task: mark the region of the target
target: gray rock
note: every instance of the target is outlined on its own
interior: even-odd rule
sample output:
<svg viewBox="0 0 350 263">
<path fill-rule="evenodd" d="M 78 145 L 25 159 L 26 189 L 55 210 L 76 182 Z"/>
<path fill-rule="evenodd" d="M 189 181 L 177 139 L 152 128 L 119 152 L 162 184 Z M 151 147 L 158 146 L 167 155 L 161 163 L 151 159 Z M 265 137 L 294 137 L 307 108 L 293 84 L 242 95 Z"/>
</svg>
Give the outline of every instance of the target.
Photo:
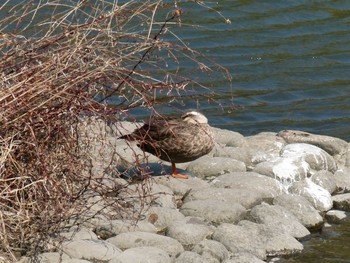
<svg viewBox="0 0 350 263">
<path fill-rule="evenodd" d="M 241 205 L 237 203 L 232 203 L 223 201 L 215 200 L 196 200 L 187 202 L 182 206 L 180 210 L 184 215 L 189 216 L 201 217 L 213 223 L 218 224 L 223 222 L 230 223 L 236 223 L 244 217 L 246 213 L 246 209 Z"/>
<path fill-rule="evenodd" d="M 350 167 L 350 143 L 348 143 L 348 144 L 344 158 L 344 164 L 346 167 Z"/>
<path fill-rule="evenodd" d="M 74 258 L 83 259 L 93 261 L 107 261 L 111 259 L 120 255 L 121 251 L 118 247 L 108 242 L 100 240 L 74 240 L 72 241 L 66 241 L 62 243 L 62 251 L 70 256 Z"/>
<path fill-rule="evenodd" d="M 150 222 L 156 227 L 157 231 L 163 232 L 166 228 L 170 226 L 174 221 L 178 221 L 183 219 L 186 217 L 182 214 L 178 210 L 164 207 L 151 207 L 146 213 L 146 217 L 149 222 Z M 148 232 L 150 231 L 145 231 Z"/>
<path fill-rule="evenodd" d="M 135 184 L 128 186 L 128 195 L 130 202 L 139 203 L 141 207 L 145 203 L 155 206 L 165 207 L 172 208 L 176 209 L 176 203 L 173 191 L 168 187 L 164 185 L 156 183 L 146 186 L 142 183 L 139 184 Z M 130 197 L 131 195 L 133 198 L 132 200 Z M 140 198 L 141 195 L 144 198 Z"/>
<path fill-rule="evenodd" d="M 334 206 L 335 209 L 346 211 L 350 212 L 350 193 L 345 193 L 347 194 L 339 194 L 332 197 L 332 199 Z"/>
<path fill-rule="evenodd" d="M 107 240 L 107 241 L 123 250 L 125 250 L 134 247 L 140 247 L 149 246 L 158 248 L 163 250 L 167 252 L 170 256 L 175 256 L 179 254 L 184 251 L 183 245 L 176 240 L 172 238 L 152 233 L 135 231 L 135 232 L 122 233 L 117 236 L 111 238 Z"/>
<path fill-rule="evenodd" d="M 258 223 L 264 224 L 270 227 L 270 228 L 274 228 L 279 230 L 280 234 L 288 234 L 296 238 L 303 238 L 309 235 L 310 233 L 298 220 L 293 214 L 286 209 L 281 206 L 277 205 L 269 205 L 265 203 L 260 204 L 262 205 L 256 205 L 251 211 L 250 215 L 253 220 Z"/>
<path fill-rule="evenodd" d="M 174 194 L 179 196 L 181 197 L 183 196 L 191 190 L 202 189 L 210 187 L 209 183 L 201 179 L 197 178 L 190 177 L 189 179 L 185 180 L 179 179 L 169 176 L 159 176 L 161 177 L 156 177 L 152 179 L 158 184 L 164 185 L 171 189 L 174 193 Z"/>
<path fill-rule="evenodd" d="M 317 172 L 310 177 L 313 182 L 318 185 L 325 189 L 331 194 L 336 191 L 337 188 L 335 180 L 333 175 L 331 172 L 324 170 L 322 170 Z"/>
<path fill-rule="evenodd" d="M 299 195 L 287 194 L 283 194 L 273 199 L 273 204 L 281 206 L 285 208 L 293 214 L 298 220 L 302 224 L 309 229 L 319 229 L 323 223 L 323 219 L 322 217 L 306 198 Z"/>
<path fill-rule="evenodd" d="M 241 252 L 240 253 L 236 253 L 229 259 L 224 260 L 223 263 L 263 263 L 266 262 L 262 260 L 255 256 L 249 253 Z"/>
<path fill-rule="evenodd" d="M 245 141 L 245 137 L 242 135 L 240 133 L 224 129 L 220 129 L 218 128 L 212 127 L 212 131 L 214 135 L 215 140 L 217 143 L 224 144 L 228 146 L 236 146 L 234 147 L 241 146 Z"/>
<path fill-rule="evenodd" d="M 276 133 L 269 133 L 265 132 L 252 136 L 246 137 L 246 140 L 243 146 L 249 148 L 263 152 L 272 154 L 278 156 L 280 152 L 285 145 L 286 143 L 282 137 L 276 135 Z"/>
<path fill-rule="evenodd" d="M 346 222 L 350 222 L 350 212 L 343 211 L 339 210 L 331 210 L 326 213 L 325 217 L 328 223 L 333 224 L 340 224 Z"/>
<path fill-rule="evenodd" d="M 111 220 L 108 222 L 104 222 L 106 223 L 101 224 L 95 228 L 95 232 L 100 238 L 105 239 L 115 236 L 121 233 L 128 232 L 139 231 L 155 233 L 157 232 L 157 228 L 151 223 L 147 221 L 124 220 L 123 220 Z"/>
<path fill-rule="evenodd" d="M 90 263 L 91 261 L 86 260 L 82 259 L 72 258 L 69 256 L 63 253 L 55 252 L 47 252 L 45 253 L 39 254 L 35 262 L 40 263 Z M 33 262 L 29 257 L 25 257 L 16 263 L 29 263 Z M 5 260 L 4 263 L 6 262 Z"/>
<path fill-rule="evenodd" d="M 193 191 L 191 191 L 184 200 L 185 202 L 197 200 L 216 200 L 228 202 L 233 203 L 238 203 L 247 209 L 259 204 L 266 199 L 266 195 L 260 191 L 253 191 L 252 189 L 238 188 L 239 189 L 233 188 L 221 188 L 214 187 Z"/>
<path fill-rule="evenodd" d="M 231 158 L 225 157 L 212 157 L 204 156 L 190 163 L 187 168 L 187 171 L 196 176 L 203 179 L 212 177 L 227 173 L 234 172 L 241 172 L 246 171 L 245 163 Z"/>
<path fill-rule="evenodd" d="M 268 238 L 266 244 L 266 251 L 267 255 L 271 257 L 274 256 L 284 256 L 299 253 L 303 250 L 303 245 L 290 235 L 286 233 L 282 234 L 276 235 L 273 236 Z"/>
<path fill-rule="evenodd" d="M 206 238 L 210 238 L 214 231 L 216 227 L 211 226 L 203 221 L 202 219 L 195 217 L 186 217 L 185 219 L 178 221 L 174 222 L 168 229 L 166 235 L 179 241 L 183 246 L 187 250 L 191 249 L 198 243 Z"/>
<path fill-rule="evenodd" d="M 155 247 L 134 247 L 136 248 L 131 248 L 126 250 L 120 254 L 117 258 L 112 259 L 109 263 L 143 263 L 147 262 L 158 263 L 171 263 L 172 261 L 167 252 Z"/>
<path fill-rule="evenodd" d="M 210 263 L 204 259 L 198 254 L 194 252 L 190 251 L 184 251 L 175 259 L 175 263 Z"/>
<path fill-rule="evenodd" d="M 229 253 L 225 246 L 219 242 L 214 240 L 203 240 L 194 247 L 192 251 L 196 252 L 197 253 L 202 256 L 202 258 L 210 262 L 215 263 L 219 263 L 223 261 L 228 258 L 229 254 Z"/>
<path fill-rule="evenodd" d="M 98 238 L 95 233 L 88 229 L 84 227 L 79 227 L 81 228 L 76 227 L 72 227 L 68 232 L 61 232 L 60 235 L 61 236 L 68 240 L 88 239 L 98 240 Z"/>
<path fill-rule="evenodd" d="M 259 236 L 262 242 L 261 245 L 265 250 L 268 256 L 273 256 L 280 255 L 278 256 L 287 255 L 291 255 L 300 252 L 303 248 L 302 244 L 297 241 L 294 237 L 287 233 L 281 233 L 280 229 L 275 227 L 275 225 L 267 224 L 261 224 L 250 222 L 252 221 L 243 220 L 237 225 L 244 227 L 247 232 L 251 233 L 252 236 Z"/>
<path fill-rule="evenodd" d="M 290 157 L 291 158 L 297 158 L 299 157 L 306 161 L 310 166 L 310 168 L 317 171 L 322 170 L 327 170 L 334 173 L 337 169 L 337 165 L 333 157 L 325 151 L 318 147 L 310 144 L 302 143 L 292 143 L 294 144 L 289 144 L 285 146 L 281 153 L 281 156 L 286 158 Z"/>
<path fill-rule="evenodd" d="M 273 155 L 260 151 L 258 151 L 254 149 L 243 147 L 223 147 L 217 146 L 214 153 L 214 157 L 226 157 L 234 159 L 240 161 L 244 162 L 247 168 L 247 170 L 252 170 L 257 163 L 271 159 Z"/>
<path fill-rule="evenodd" d="M 310 178 L 307 178 L 303 180 L 298 182 L 294 182 L 289 189 L 288 189 L 290 193 L 303 196 L 304 197 L 318 210 L 322 212 L 327 211 L 332 208 L 332 201 L 330 193 L 325 189 L 319 186 L 312 182 Z"/>
<path fill-rule="evenodd" d="M 235 173 L 225 174 L 220 176 L 215 179 L 212 183 L 215 187 L 228 188 L 238 189 L 242 189 L 251 190 L 252 194 L 258 192 L 262 199 L 272 199 L 282 193 L 283 189 L 282 184 L 275 179 L 253 172 L 243 172 L 241 173 Z"/>
<path fill-rule="evenodd" d="M 341 170 L 339 170 L 334 173 L 334 177 L 333 177 L 335 181 L 337 189 L 336 192 L 341 193 L 341 192 L 343 193 L 350 192 L 350 168 L 344 168 Z"/>
<path fill-rule="evenodd" d="M 230 251 L 235 254 L 238 253 L 248 253 L 253 255 L 261 259 L 266 259 L 266 250 L 264 246 L 265 239 L 242 226 L 230 224 L 222 223 L 224 224 L 219 225 L 213 235 L 213 239 L 221 243 Z"/>
<path fill-rule="evenodd" d="M 285 130 L 278 133 L 278 136 L 282 137 L 286 142 L 291 143 L 305 143 L 314 145 L 324 150 L 332 155 L 340 154 L 344 153 L 347 146 L 347 142 L 341 139 L 329 136 L 323 135 L 318 135 L 296 130 Z"/>
<path fill-rule="evenodd" d="M 310 172 L 310 168 L 307 162 L 306 162 L 301 158 L 287 158 L 277 157 L 268 161 L 257 164 L 253 171 L 257 173 L 265 175 L 278 180 L 280 182 L 287 187 L 292 183 L 303 179 L 307 177 Z"/>
</svg>

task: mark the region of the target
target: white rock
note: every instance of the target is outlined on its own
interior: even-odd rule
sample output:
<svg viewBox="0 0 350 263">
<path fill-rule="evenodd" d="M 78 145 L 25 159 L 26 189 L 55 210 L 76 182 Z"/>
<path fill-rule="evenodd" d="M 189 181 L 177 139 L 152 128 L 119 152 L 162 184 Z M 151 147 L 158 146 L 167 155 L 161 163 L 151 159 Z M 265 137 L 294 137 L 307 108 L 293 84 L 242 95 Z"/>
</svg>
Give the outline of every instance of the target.
<svg viewBox="0 0 350 263">
<path fill-rule="evenodd" d="M 121 255 L 117 257 L 119 258 L 112 259 L 109 263 L 144 263 L 148 262 L 153 263 L 171 263 L 172 261 L 168 253 L 158 248 L 154 247 L 134 247 L 136 248 L 132 248 L 128 249 L 121 253 Z"/>
<path fill-rule="evenodd" d="M 303 196 L 312 204 L 313 204 L 316 209 L 320 211 L 327 211 L 332 208 L 333 204 L 331 196 L 329 192 L 325 189 L 317 185 L 313 182 L 312 182 L 310 178 L 305 178 L 307 179 L 297 182 L 293 183 L 291 187 L 289 188 L 289 192 L 295 194 Z"/>
</svg>

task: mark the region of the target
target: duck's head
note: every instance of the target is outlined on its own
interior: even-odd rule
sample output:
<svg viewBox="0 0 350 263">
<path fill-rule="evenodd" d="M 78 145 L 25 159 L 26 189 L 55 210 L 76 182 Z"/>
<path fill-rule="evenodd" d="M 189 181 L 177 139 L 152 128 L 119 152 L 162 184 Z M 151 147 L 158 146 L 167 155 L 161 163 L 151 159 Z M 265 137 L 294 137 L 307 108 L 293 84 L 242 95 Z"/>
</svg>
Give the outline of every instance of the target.
<svg viewBox="0 0 350 263">
<path fill-rule="evenodd" d="M 201 113 L 196 111 L 189 111 L 185 113 L 180 117 L 186 122 L 195 124 L 197 123 L 202 124 L 206 124 L 208 123 L 208 119 Z"/>
</svg>

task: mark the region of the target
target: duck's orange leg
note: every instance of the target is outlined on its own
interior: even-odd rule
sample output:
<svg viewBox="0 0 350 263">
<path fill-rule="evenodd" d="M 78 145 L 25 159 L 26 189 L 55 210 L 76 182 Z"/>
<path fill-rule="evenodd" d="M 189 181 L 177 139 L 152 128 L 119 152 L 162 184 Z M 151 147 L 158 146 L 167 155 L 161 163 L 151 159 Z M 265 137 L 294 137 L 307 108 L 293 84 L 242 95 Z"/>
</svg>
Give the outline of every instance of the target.
<svg viewBox="0 0 350 263">
<path fill-rule="evenodd" d="M 177 173 L 176 167 L 174 162 L 173 164 L 172 162 L 172 176 L 176 178 L 187 179 L 189 178 L 189 176 L 184 174 Z"/>
</svg>

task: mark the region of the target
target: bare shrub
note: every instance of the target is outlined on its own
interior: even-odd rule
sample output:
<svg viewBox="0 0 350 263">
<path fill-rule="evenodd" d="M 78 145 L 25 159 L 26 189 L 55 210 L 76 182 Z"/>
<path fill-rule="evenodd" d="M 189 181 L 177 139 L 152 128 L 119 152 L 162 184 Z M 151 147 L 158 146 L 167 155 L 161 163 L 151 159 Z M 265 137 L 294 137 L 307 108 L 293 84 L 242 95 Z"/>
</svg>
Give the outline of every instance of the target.
<svg viewBox="0 0 350 263">
<path fill-rule="evenodd" d="M 0 50 L 2 54 L 0 60 L 0 249 L 13 260 L 21 254 L 34 255 L 42 250 L 49 236 L 86 213 L 92 217 L 90 208 L 93 204 L 87 202 L 88 197 L 98 197 L 104 201 L 105 206 L 117 211 L 132 210 L 132 199 L 127 200 L 127 186 L 122 184 L 105 184 L 105 174 L 114 169 L 94 169 L 89 149 L 94 147 L 96 140 L 89 140 L 93 127 L 105 134 L 106 125 L 98 126 L 84 126 L 84 122 L 94 120 L 118 123 L 121 117 L 126 116 L 131 108 L 144 107 L 153 110 L 157 103 L 163 103 L 191 93 L 186 94 L 186 88 L 193 80 L 178 73 L 181 62 L 178 57 L 197 63 L 199 71 L 211 71 L 204 63 L 204 58 L 180 41 L 167 41 L 165 35 L 171 34 L 171 26 L 177 26 L 180 22 L 181 10 L 173 3 L 168 5 L 162 1 L 126 1 L 122 3 L 110 1 L 80 1 L 70 0 L 24 1 L 14 6 L 11 0 L 0 6 Z M 109 144 L 108 135 L 97 139 L 99 144 Z M 114 99 L 113 107 L 107 103 Z M 105 162 L 112 165 L 112 158 Z"/>
</svg>

